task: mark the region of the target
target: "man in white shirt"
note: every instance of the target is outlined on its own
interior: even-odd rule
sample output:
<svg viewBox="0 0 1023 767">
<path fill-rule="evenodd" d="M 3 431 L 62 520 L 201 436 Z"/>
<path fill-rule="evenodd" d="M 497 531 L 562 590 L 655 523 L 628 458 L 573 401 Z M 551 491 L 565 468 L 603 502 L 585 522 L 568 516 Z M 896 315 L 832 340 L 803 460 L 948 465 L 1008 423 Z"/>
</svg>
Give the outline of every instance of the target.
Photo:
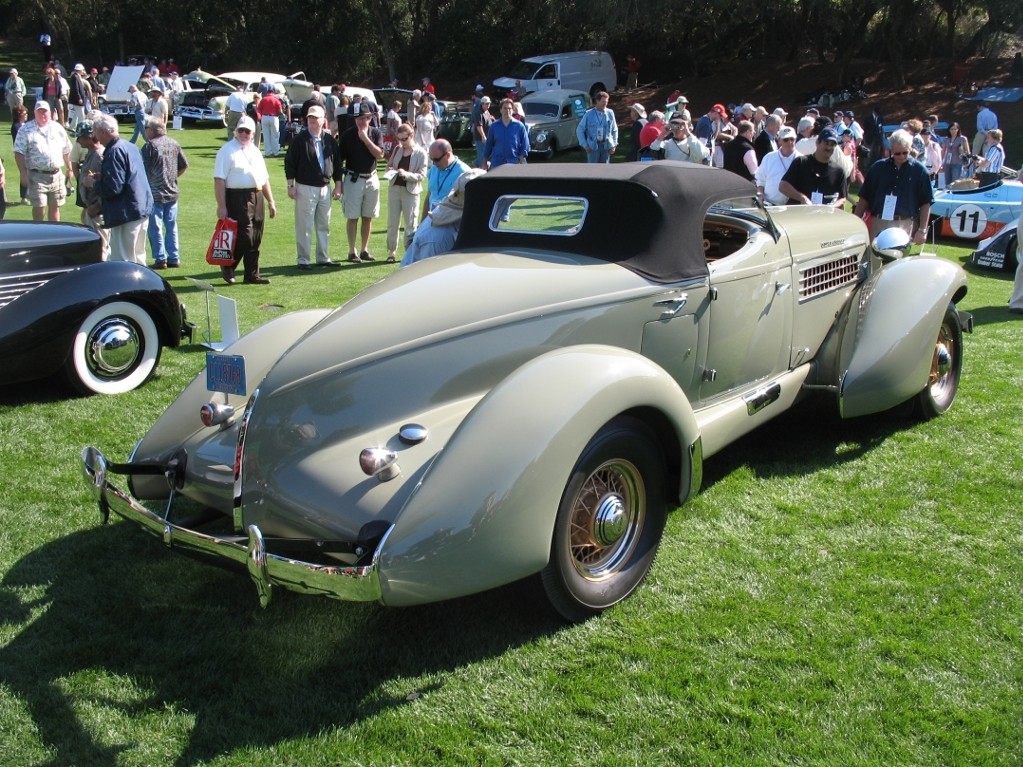
<svg viewBox="0 0 1023 767">
<path fill-rule="evenodd" d="M 785 205 L 788 201 L 787 196 L 779 191 L 779 184 L 795 157 L 794 149 L 796 136 L 794 129 L 789 126 L 784 126 L 779 129 L 777 138 L 779 149 L 765 155 L 759 166 L 756 176 L 756 183 L 759 196 L 764 203 L 775 205 Z"/>
</svg>

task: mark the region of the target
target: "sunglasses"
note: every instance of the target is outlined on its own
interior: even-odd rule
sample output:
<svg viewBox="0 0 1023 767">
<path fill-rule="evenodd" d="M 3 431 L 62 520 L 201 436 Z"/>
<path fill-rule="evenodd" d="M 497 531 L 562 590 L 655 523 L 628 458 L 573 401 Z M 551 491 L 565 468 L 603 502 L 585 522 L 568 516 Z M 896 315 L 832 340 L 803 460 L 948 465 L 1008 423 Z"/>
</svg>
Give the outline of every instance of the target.
<svg viewBox="0 0 1023 767">
<path fill-rule="evenodd" d="M 408 140 L 412 138 L 410 135 L 406 134 L 404 135 L 398 135 L 397 138 L 401 141 L 403 141 Z"/>
<path fill-rule="evenodd" d="M 905 151 L 901 152 L 891 152 L 892 156 L 906 156 L 910 153 L 908 151 Z"/>
<path fill-rule="evenodd" d="M 245 128 L 240 128 L 236 129 L 237 134 L 238 133 L 250 134 L 253 132 L 249 129 Z"/>
</svg>

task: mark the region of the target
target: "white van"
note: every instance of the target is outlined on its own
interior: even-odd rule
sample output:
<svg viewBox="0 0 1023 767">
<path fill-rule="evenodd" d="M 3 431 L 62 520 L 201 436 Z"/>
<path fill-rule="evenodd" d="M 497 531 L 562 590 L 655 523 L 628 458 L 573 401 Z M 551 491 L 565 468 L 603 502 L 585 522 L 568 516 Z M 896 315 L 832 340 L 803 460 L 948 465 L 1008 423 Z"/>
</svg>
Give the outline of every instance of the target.
<svg viewBox="0 0 1023 767">
<path fill-rule="evenodd" d="M 614 61 L 609 53 L 598 51 L 581 51 L 551 54 L 527 58 L 516 64 L 508 76 L 496 79 L 493 83 L 496 93 L 502 95 L 514 89 L 518 80 L 528 93 L 554 89 L 581 90 L 592 96 L 600 90 L 611 92 L 616 88 L 617 76 Z"/>
</svg>

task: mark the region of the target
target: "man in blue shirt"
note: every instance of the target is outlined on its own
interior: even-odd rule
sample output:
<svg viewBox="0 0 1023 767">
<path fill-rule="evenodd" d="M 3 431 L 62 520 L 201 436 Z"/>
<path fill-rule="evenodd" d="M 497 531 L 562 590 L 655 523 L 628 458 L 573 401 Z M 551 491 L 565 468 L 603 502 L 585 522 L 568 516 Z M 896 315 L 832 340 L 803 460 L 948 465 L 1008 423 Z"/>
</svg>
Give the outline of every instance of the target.
<svg viewBox="0 0 1023 767">
<path fill-rule="evenodd" d="M 618 144 L 618 129 L 614 113 L 608 109 L 609 93 L 600 90 L 595 96 L 594 107 L 586 112 L 577 127 L 576 133 L 580 144 L 585 151 L 588 163 L 608 163 Z"/>
<path fill-rule="evenodd" d="M 501 118 L 493 122 L 488 130 L 484 158 L 488 168 L 492 169 L 504 164 L 515 163 L 525 163 L 529 152 L 529 144 L 528 131 L 524 123 L 513 118 L 514 102 L 509 98 L 504 98 L 500 104 Z"/>
<path fill-rule="evenodd" d="M 913 137 L 906 131 L 898 130 L 890 136 L 891 157 L 877 161 L 870 166 L 860 191 L 860 197 L 854 212 L 859 218 L 869 211 L 871 215 L 870 226 L 871 239 L 885 229 L 894 227 L 901 228 L 909 234 L 917 245 L 925 242 L 933 193 L 926 167 L 909 155 Z"/>
<path fill-rule="evenodd" d="M 428 148 L 428 154 L 431 164 L 427 177 L 428 193 L 424 199 L 423 208 L 420 220 L 425 222 L 429 212 L 437 207 L 448 195 L 454 187 L 458 178 L 470 170 L 469 166 L 454 155 L 451 144 L 445 139 L 437 139 Z"/>
</svg>

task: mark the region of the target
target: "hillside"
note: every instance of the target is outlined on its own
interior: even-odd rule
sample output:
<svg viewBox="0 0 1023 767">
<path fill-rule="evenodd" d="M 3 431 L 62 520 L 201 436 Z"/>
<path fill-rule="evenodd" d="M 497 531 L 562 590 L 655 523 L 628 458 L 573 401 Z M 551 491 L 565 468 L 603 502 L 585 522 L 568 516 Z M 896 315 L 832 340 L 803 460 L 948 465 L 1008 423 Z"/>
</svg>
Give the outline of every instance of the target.
<svg viewBox="0 0 1023 767">
<path fill-rule="evenodd" d="M 689 98 L 692 117 L 705 113 L 715 103 L 740 104 L 746 101 L 772 109 L 780 106 L 797 118 L 807 105 L 805 94 L 824 89 L 835 89 L 843 84 L 833 79 L 833 66 L 826 64 L 780 65 L 777 61 L 748 60 L 703 78 L 692 78 L 669 83 L 647 84 L 629 95 L 620 90 L 612 96 L 612 105 L 621 124 L 629 122 L 629 106 L 639 101 L 649 110 L 663 107 L 667 98 L 677 89 Z M 867 61 L 856 61 L 853 66 L 854 75 L 863 78 L 867 98 L 847 102 L 835 107 L 865 115 L 876 105 L 888 123 L 935 113 L 944 121 L 959 121 L 965 133 L 972 137 L 975 127 L 976 102 L 957 97 L 950 68 L 946 62 L 921 61 L 908 64 L 906 86 L 895 88 L 890 70 Z M 1023 164 L 1023 99 L 1014 103 L 997 103 L 992 106 L 1004 131 L 1009 165 L 1016 168 Z M 1001 85 L 1023 86 L 1023 82 L 1010 83 L 1011 58 L 970 61 L 970 80 L 978 87 Z"/>
</svg>

